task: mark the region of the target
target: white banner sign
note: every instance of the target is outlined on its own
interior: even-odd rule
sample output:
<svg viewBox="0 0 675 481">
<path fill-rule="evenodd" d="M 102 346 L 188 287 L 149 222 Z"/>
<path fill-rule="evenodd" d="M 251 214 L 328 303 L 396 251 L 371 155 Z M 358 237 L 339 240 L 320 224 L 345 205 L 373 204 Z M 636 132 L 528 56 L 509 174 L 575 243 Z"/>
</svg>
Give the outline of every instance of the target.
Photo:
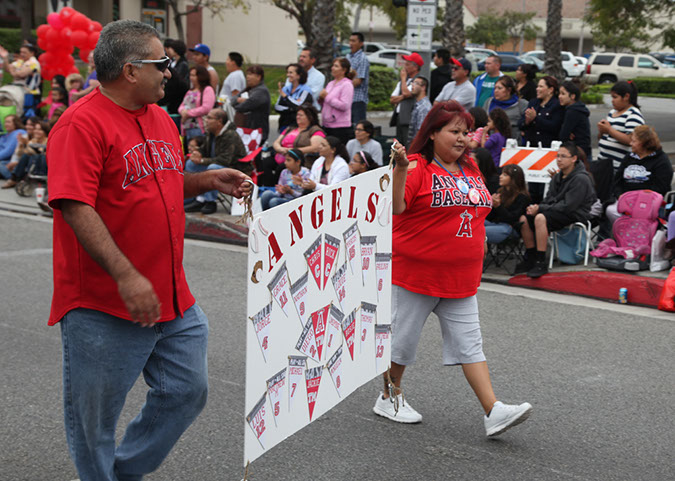
<svg viewBox="0 0 675 481">
<path fill-rule="evenodd" d="M 508 146 L 503 149 L 500 158 L 500 167 L 510 164 L 515 164 L 520 166 L 524 172 L 526 182 L 543 183 L 548 183 L 551 179 L 548 169 L 553 169 L 558 170 L 556 159 L 557 157 L 558 143 L 554 142 L 551 149 L 545 148 L 522 147 Z"/>
<path fill-rule="evenodd" d="M 246 376 L 244 465 L 255 460 L 268 450 L 328 411 L 359 387 L 387 369 L 390 362 L 388 339 L 391 317 L 391 172 L 387 166 L 360 175 L 256 215 L 249 231 L 248 284 L 248 314 Z"/>
</svg>

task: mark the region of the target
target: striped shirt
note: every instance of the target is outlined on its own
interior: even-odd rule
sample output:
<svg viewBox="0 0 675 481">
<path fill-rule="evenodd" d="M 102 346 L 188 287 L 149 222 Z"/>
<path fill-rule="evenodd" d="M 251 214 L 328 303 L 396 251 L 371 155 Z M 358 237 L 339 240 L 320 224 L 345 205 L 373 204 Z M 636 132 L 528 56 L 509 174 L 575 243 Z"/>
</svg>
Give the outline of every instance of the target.
<svg viewBox="0 0 675 481">
<path fill-rule="evenodd" d="M 645 124 L 645 120 L 639 109 L 632 106 L 619 116 L 614 117 L 616 110 L 611 110 L 607 118 L 610 126 L 619 132 L 630 135 L 637 126 Z M 624 145 L 608 134 L 603 134 L 599 142 L 599 153 L 598 158 L 604 158 L 612 160 L 615 172 L 619 167 L 624 157 L 631 152 L 630 145 Z"/>
<path fill-rule="evenodd" d="M 353 102 L 363 102 L 368 103 L 368 89 L 369 71 L 370 63 L 363 50 L 359 50 L 355 53 L 351 53 L 346 56 L 351 65 L 351 69 L 356 72 L 356 78 L 363 79 L 360 85 L 354 88 L 354 93 Z"/>
</svg>

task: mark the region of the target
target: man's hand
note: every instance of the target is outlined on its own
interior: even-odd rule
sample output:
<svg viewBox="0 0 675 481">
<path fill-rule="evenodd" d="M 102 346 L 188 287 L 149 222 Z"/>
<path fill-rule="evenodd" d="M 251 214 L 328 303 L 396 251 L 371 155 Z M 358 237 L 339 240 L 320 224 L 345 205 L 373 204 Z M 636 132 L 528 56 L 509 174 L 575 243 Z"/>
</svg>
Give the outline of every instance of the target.
<svg viewBox="0 0 675 481">
<path fill-rule="evenodd" d="M 407 81 L 408 77 L 407 72 L 405 69 L 406 68 L 401 68 L 399 72 L 399 75 L 402 83 L 404 83 Z"/>
<path fill-rule="evenodd" d="M 394 105 L 398 105 L 405 97 L 402 95 L 399 95 L 395 96 L 391 96 L 390 99 L 390 103 Z"/>
<path fill-rule="evenodd" d="M 201 162 L 203 158 L 201 152 L 197 150 L 194 151 L 190 153 L 190 159 L 193 163 L 197 164 L 201 164 Z"/>
<path fill-rule="evenodd" d="M 205 174 L 211 175 L 213 185 L 213 189 L 219 190 L 221 192 L 239 198 L 250 195 L 253 189 L 253 183 L 250 177 L 238 170 L 227 168 L 211 170 Z"/>
<path fill-rule="evenodd" d="M 134 269 L 117 280 L 118 291 L 128 311 L 132 318 L 132 321 L 139 324 L 143 327 L 151 327 L 160 319 L 161 313 L 161 304 L 150 281 Z"/>
</svg>

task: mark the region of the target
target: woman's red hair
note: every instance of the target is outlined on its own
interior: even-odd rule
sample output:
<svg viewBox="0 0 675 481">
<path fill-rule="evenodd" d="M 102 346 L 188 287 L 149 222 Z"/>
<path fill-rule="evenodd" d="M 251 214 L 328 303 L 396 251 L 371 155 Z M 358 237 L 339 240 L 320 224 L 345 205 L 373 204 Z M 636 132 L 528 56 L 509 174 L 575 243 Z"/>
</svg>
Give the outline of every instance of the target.
<svg viewBox="0 0 675 481">
<path fill-rule="evenodd" d="M 464 121 L 470 130 L 473 126 L 473 118 L 457 101 L 452 100 L 444 102 L 440 102 L 434 105 L 425 118 L 410 146 L 407 154 L 421 154 L 428 162 L 432 162 L 434 157 L 434 141 L 430 138 L 431 134 L 440 131 L 443 127 L 459 118 Z M 466 164 L 470 164 L 466 150 L 460 159 L 460 161 Z"/>
</svg>

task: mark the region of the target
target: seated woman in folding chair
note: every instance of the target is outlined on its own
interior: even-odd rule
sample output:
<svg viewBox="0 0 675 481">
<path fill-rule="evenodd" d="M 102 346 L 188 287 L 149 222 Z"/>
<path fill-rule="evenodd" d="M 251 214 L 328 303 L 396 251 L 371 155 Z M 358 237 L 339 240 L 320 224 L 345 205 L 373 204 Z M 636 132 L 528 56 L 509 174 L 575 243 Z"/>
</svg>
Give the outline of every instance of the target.
<svg viewBox="0 0 675 481">
<path fill-rule="evenodd" d="M 516 237 L 519 232 L 519 224 L 521 216 L 525 214 L 526 209 L 530 203 L 530 197 L 527 190 L 523 169 L 517 164 L 508 164 L 503 167 L 502 172 L 499 176 L 499 188 L 492 197 L 493 207 L 485 221 L 485 230 L 488 243 L 498 244 L 510 237 Z"/>
<path fill-rule="evenodd" d="M 522 223 L 521 233 L 526 249 L 525 260 L 516 266 L 516 273 L 527 272 L 528 277 L 537 278 L 549 272 L 545 259 L 549 233 L 556 231 L 576 222 L 585 222 L 591 218 L 591 207 L 595 202 L 597 198 L 592 179 L 579 158 L 579 148 L 572 142 L 567 141 L 558 149 L 557 164 L 559 171 L 551 180 L 548 193 L 540 204 L 534 204 L 527 207 L 526 212 L 520 219 Z"/>
</svg>

